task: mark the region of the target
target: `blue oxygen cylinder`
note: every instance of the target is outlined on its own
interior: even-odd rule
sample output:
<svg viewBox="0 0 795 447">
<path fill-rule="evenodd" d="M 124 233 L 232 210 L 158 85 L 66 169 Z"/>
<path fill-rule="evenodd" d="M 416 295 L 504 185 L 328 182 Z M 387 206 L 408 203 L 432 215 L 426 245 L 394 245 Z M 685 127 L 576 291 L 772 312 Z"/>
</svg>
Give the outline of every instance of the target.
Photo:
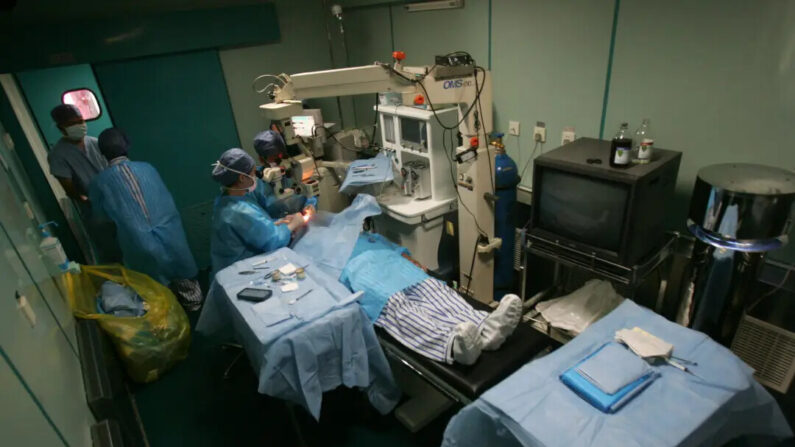
<svg viewBox="0 0 795 447">
<path fill-rule="evenodd" d="M 495 236 L 502 239 L 502 244 L 496 255 L 494 277 L 494 296 L 498 301 L 505 294 L 510 292 L 513 286 L 513 255 L 515 235 L 515 231 L 510 219 L 511 212 L 517 199 L 517 185 L 521 182 L 517 166 L 513 159 L 506 154 L 502 139 L 503 133 L 494 133 L 491 145 L 496 148 L 495 167 L 495 184 L 497 200 L 495 210 Z"/>
</svg>

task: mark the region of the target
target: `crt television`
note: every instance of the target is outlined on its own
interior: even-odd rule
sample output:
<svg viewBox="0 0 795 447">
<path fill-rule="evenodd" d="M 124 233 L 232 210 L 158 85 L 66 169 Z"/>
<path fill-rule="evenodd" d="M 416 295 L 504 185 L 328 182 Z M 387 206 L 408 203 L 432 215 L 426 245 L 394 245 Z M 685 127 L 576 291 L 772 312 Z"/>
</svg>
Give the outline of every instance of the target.
<svg viewBox="0 0 795 447">
<path fill-rule="evenodd" d="M 646 164 L 639 164 L 626 168 L 614 168 L 609 165 L 610 142 L 591 138 L 582 138 L 539 156 L 534 162 L 532 214 L 529 234 L 532 241 L 563 246 L 610 261 L 629 266 L 636 264 L 661 244 L 664 234 L 664 217 L 673 195 L 681 157 L 681 152 L 655 148 L 652 161 Z"/>
</svg>

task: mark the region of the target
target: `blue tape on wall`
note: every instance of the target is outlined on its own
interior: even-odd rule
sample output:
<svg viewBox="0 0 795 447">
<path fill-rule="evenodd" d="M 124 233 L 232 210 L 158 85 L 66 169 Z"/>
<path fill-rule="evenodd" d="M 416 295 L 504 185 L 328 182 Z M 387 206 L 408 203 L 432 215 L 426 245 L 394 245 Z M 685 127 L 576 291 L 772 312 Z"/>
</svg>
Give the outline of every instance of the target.
<svg viewBox="0 0 795 447">
<path fill-rule="evenodd" d="M 610 42 L 606 74 L 600 125 L 599 139 L 603 139 L 604 135 L 606 115 L 607 111 L 609 97 L 609 93 L 611 81 L 612 69 L 616 37 L 620 6 L 620 0 L 615 0 Z"/>
</svg>

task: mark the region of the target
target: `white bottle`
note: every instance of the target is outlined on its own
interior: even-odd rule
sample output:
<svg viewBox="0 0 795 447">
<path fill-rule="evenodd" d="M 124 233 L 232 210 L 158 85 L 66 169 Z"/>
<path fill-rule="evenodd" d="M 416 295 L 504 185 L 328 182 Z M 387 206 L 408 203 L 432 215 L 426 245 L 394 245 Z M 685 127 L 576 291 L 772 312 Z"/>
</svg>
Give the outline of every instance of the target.
<svg viewBox="0 0 795 447">
<path fill-rule="evenodd" d="M 638 164 L 650 163 L 652 156 L 652 151 L 654 142 L 650 133 L 650 120 L 647 118 L 642 121 L 641 126 L 635 131 L 634 145 L 632 153 L 632 162 Z"/>
<path fill-rule="evenodd" d="M 38 226 L 41 231 L 42 240 L 39 246 L 43 254 L 56 266 L 63 270 L 68 266 L 69 261 L 58 238 L 51 235 L 47 230 L 48 225 L 52 224 L 57 226 L 57 223 L 53 222 L 47 222 Z"/>
<path fill-rule="evenodd" d="M 37 321 L 36 314 L 24 295 L 22 295 L 17 291 L 15 294 L 17 302 L 17 309 L 21 311 L 32 327 L 35 327 Z"/>
</svg>

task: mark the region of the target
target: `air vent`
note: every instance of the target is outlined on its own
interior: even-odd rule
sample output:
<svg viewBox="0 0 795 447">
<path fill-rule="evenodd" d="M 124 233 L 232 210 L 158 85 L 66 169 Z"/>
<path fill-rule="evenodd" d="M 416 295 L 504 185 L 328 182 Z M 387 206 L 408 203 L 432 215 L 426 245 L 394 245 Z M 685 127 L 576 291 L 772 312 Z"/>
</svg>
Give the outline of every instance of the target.
<svg viewBox="0 0 795 447">
<path fill-rule="evenodd" d="M 755 318 L 745 315 L 739 327 L 732 344 L 731 350 L 756 371 L 754 377 L 762 384 L 782 393 L 787 393 L 795 375 L 795 333 Z"/>
</svg>

